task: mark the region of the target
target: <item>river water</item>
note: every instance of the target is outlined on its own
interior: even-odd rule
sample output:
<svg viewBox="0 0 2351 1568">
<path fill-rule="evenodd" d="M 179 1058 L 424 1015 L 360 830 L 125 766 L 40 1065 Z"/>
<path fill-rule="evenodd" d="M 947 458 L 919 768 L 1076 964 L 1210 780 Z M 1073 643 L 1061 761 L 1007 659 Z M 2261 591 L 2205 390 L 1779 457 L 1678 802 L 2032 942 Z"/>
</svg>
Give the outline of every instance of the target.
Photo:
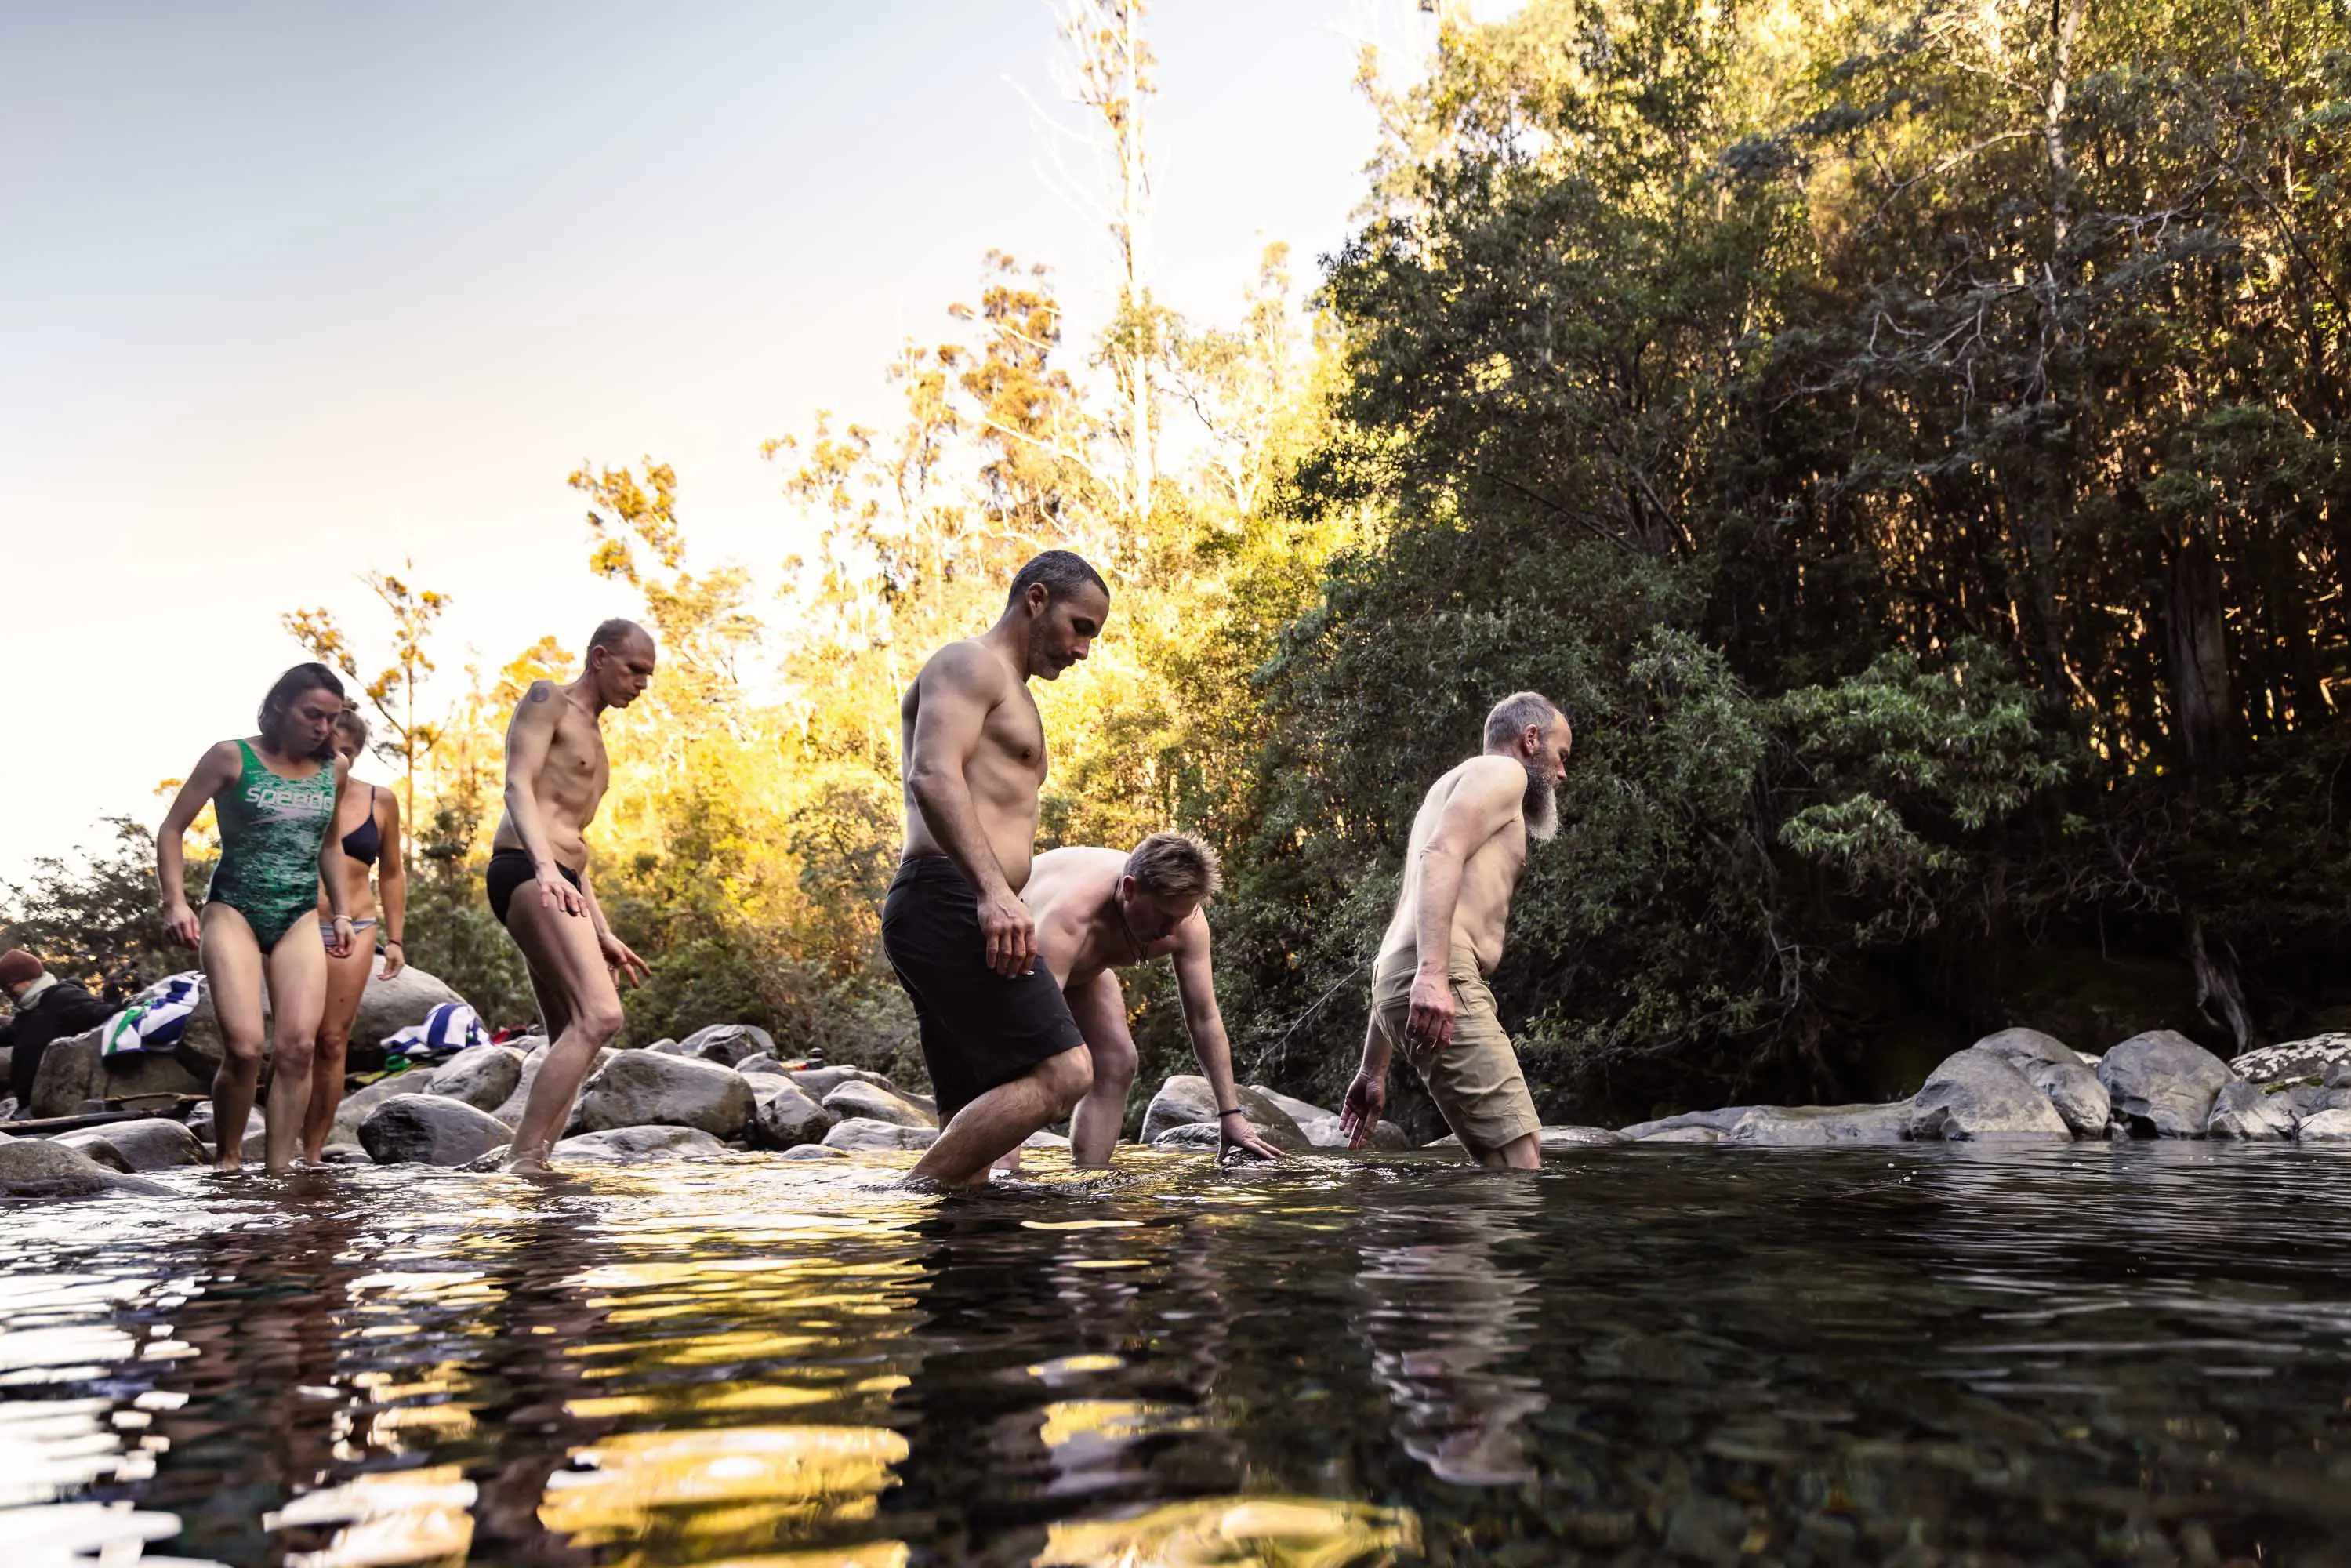
<svg viewBox="0 0 2351 1568">
<path fill-rule="evenodd" d="M 1045 1165 L 1019 1186 L 953 1199 L 897 1193 L 889 1166 L 761 1160 L 589 1173 L 544 1184 L 409 1168 L 171 1178 L 190 1198 L 0 1208 L 0 1563 L 16 1568 L 75 1551 L 235 1564 L 1061 1564 L 1720 1563 L 2351 1563 L 2351 1156 L 2316 1150 L 2146 1144 L 1995 1152 L 1923 1146 L 1802 1152 L 1638 1146 L 1557 1156 L 1538 1177 L 1490 1175 L 1419 1156 L 1221 1173 L 1197 1155 L 1125 1151 L 1108 1175 Z"/>
</svg>

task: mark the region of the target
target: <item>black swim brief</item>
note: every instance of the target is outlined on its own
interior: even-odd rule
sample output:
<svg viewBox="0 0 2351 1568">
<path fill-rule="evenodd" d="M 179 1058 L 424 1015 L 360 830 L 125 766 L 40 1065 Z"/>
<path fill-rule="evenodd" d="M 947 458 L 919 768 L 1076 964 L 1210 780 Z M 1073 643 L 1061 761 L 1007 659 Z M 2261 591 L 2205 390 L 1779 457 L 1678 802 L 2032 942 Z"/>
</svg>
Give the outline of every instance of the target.
<svg viewBox="0 0 2351 1568">
<path fill-rule="evenodd" d="M 923 1051 L 943 1127 L 963 1105 L 1049 1059 L 1084 1043 L 1059 985 L 1040 962 L 1028 974 L 1008 979 L 988 967 L 974 887 L 951 860 L 925 855 L 903 862 L 885 899 L 881 927 L 885 952 L 915 1008 Z"/>
<path fill-rule="evenodd" d="M 515 891 L 536 881 L 536 867 L 528 852 L 512 847 L 495 849 L 485 873 L 488 904 L 495 917 L 503 925 Z M 559 871 L 576 889 L 580 886 L 580 873 L 558 862 Z"/>
</svg>

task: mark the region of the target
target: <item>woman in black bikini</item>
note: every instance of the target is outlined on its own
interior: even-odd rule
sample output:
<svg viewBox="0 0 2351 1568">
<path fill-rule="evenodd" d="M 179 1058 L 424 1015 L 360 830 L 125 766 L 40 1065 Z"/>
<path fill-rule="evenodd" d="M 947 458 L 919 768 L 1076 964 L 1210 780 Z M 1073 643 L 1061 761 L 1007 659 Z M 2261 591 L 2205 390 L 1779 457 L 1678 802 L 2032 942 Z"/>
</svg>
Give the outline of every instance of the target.
<svg viewBox="0 0 2351 1568">
<path fill-rule="evenodd" d="M 319 1162 L 344 1092 L 345 1061 L 350 1030 L 375 963 L 378 902 L 368 885 L 373 866 L 381 896 L 383 967 L 373 977 L 389 980 L 404 969 L 405 872 L 398 800 L 392 791 L 353 779 L 346 788 L 330 831 L 340 841 L 348 873 L 340 902 L 358 935 L 344 956 L 329 956 L 324 1015 L 320 1023 L 301 1141 L 306 1158 Z M 332 747 L 349 766 L 365 748 L 368 727 L 358 712 L 347 709 L 335 719 Z M 332 918 L 331 904 L 322 882 L 318 903 L 322 927 Z"/>
</svg>

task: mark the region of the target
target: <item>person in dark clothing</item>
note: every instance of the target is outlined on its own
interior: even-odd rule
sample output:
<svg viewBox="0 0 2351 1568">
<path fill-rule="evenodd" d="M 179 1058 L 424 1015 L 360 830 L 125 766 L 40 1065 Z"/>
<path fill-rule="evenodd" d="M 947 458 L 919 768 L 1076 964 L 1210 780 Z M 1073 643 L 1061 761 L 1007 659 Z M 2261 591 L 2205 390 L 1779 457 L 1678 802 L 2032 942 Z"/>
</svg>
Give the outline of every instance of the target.
<svg viewBox="0 0 2351 1568">
<path fill-rule="evenodd" d="M 42 1055 L 53 1041 L 93 1029 L 105 1022 L 112 1010 L 78 982 L 50 976 L 37 958 L 21 948 L 0 953 L 0 989 L 5 989 L 14 1003 L 7 1042 L 14 1048 L 10 1062 L 11 1091 L 22 1108 L 29 1100 Z"/>
</svg>

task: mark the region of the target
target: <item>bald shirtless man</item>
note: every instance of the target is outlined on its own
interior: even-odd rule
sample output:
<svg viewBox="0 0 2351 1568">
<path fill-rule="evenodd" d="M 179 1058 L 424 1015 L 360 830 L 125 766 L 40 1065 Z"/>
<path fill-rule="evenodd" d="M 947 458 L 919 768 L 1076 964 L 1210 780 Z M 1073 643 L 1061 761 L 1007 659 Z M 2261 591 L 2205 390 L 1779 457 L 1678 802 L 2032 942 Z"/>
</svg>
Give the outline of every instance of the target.
<svg viewBox="0 0 2351 1568">
<path fill-rule="evenodd" d="M 902 760 L 906 836 L 901 867 L 885 900 L 881 928 L 886 955 L 913 1001 L 943 1129 L 909 1179 L 951 1186 L 984 1182 L 994 1161 L 1074 1108 L 1092 1083 L 1087 1050 L 1059 985 L 1037 962 L 1036 925 L 1019 894 L 1028 883 L 1048 758 L 1040 713 L 1027 684 L 1032 677 L 1052 680 L 1086 656 L 1109 615 L 1109 591 L 1099 573 L 1071 551 L 1046 550 L 1017 573 L 999 620 L 980 636 L 951 643 L 933 654 L 902 700 Z"/>
<path fill-rule="evenodd" d="M 1038 956 L 1060 986 L 1089 1050 L 1093 1086 L 1071 1114 L 1071 1158 L 1077 1166 L 1107 1166 L 1122 1128 L 1127 1095 L 1137 1071 L 1137 1052 L 1127 1025 L 1126 1001 L 1115 969 L 1173 955 L 1180 1003 L 1197 1061 L 1219 1108 L 1220 1156 L 1238 1151 L 1266 1161 L 1280 1157 L 1242 1114 L 1214 984 L 1209 926 L 1203 909 L 1220 883 L 1215 852 L 1189 833 L 1162 832 L 1150 835 L 1130 853 L 1104 848 L 1064 847 L 1037 856 L 1024 899 L 1035 916 Z"/>
<path fill-rule="evenodd" d="M 1427 791 L 1412 828 L 1399 901 L 1378 953 L 1363 1062 L 1342 1107 L 1342 1127 L 1356 1148 L 1368 1143 L 1385 1103 L 1385 1077 L 1392 1052 L 1400 1045 L 1468 1153 L 1486 1168 L 1534 1168 L 1540 1164 L 1539 1118 L 1487 983 L 1502 955 L 1509 908 L 1531 841 L 1546 842 L 1557 830 L 1555 788 L 1563 778 L 1573 735 L 1566 715 L 1540 693 L 1521 692 L 1502 699 L 1485 721 L 1484 751 L 1445 773 Z"/>
<path fill-rule="evenodd" d="M 613 619 L 598 626 L 590 642 L 583 674 L 567 685 L 536 681 L 515 709 L 507 735 L 505 811 L 496 832 L 486 876 L 488 904 L 521 948 L 550 1044 L 516 1130 L 507 1168 L 528 1175 L 544 1172 L 587 1069 L 623 1025 L 615 969 L 642 984 L 647 967 L 608 927 L 588 877 L 586 832 L 609 783 L 610 768 L 600 723 L 606 709 L 627 706 L 647 689 L 657 658 L 652 637 L 635 622 Z"/>
</svg>

